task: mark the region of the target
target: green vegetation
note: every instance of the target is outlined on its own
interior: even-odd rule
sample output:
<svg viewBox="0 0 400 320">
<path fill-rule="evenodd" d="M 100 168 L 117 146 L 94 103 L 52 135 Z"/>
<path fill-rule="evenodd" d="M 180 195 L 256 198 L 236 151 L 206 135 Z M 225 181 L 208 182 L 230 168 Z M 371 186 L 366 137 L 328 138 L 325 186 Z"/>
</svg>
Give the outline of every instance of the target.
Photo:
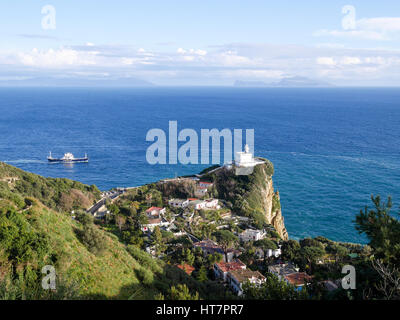
<svg viewBox="0 0 400 320">
<path fill-rule="evenodd" d="M 90 207 L 94 202 L 100 198 L 100 192 L 96 186 L 88 186 L 81 183 L 67 179 L 55 178 L 45 178 L 16 168 L 1 162 L 0 163 L 0 198 L 9 200 L 16 204 L 19 209 L 25 207 L 25 197 L 31 197 L 36 199 L 49 208 L 57 210 L 70 212 L 71 210 Z"/>
</svg>

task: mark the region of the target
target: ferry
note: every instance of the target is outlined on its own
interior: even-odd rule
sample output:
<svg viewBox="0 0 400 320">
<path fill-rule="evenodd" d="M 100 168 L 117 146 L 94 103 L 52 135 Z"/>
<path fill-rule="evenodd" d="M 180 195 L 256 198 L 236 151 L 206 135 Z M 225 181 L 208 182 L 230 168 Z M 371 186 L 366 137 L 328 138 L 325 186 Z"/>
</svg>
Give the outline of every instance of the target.
<svg viewBox="0 0 400 320">
<path fill-rule="evenodd" d="M 68 163 L 87 162 L 90 160 L 85 152 L 85 156 L 82 158 L 75 158 L 73 154 L 71 153 L 65 153 L 63 157 L 61 158 L 53 158 L 51 152 L 50 152 L 48 157 L 47 158 L 49 162 L 57 162 Z"/>
</svg>

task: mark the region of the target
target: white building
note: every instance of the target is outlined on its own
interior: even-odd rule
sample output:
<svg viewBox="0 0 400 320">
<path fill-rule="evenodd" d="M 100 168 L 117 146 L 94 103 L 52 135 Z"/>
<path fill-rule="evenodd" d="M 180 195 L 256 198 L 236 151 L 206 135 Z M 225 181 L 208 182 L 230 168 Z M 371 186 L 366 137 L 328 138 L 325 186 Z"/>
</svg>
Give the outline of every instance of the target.
<svg viewBox="0 0 400 320">
<path fill-rule="evenodd" d="M 246 230 L 239 234 L 239 239 L 244 242 L 253 241 L 257 241 L 262 239 L 265 238 L 265 232 L 261 230 L 246 229 Z"/>
<path fill-rule="evenodd" d="M 275 249 L 268 249 L 264 250 L 260 248 L 257 248 L 255 252 L 255 256 L 256 255 L 258 259 L 264 259 L 264 255 L 266 255 L 267 258 L 273 257 L 278 258 L 281 254 L 281 248 Z"/>
<path fill-rule="evenodd" d="M 169 205 L 176 208 L 184 208 L 188 206 L 189 204 L 189 200 L 187 199 L 172 199 L 168 201 Z"/>
<path fill-rule="evenodd" d="M 260 160 L 254 159 L 253 155 L 250 151 L 249 147 L 246 143 L 244 152 L 237 152 L 236 155 L 235 164 L 237 167 L 246 168 L 250 168 L 255 166 L 258 164 L 264 163 L 264 162 Z"/>
<path fill-rule="evenodd" d="M 171 224 L 168 221 L 160 217 L 161 218 L 149 219 L 147 224 L 143 224 L 141 229 L 143 233 L 144 232 L 153 232 L 155 227 L 157 226 L 160 227 L 167 227 Z"/>
<path fill-rule="evenodd" d="M 170 222 L 169 222 L 163 218 L 164 213 L 165 215 L 166 209 L 164 208 L 156 207 L 152 207 L 146 210 L 146 214 L 148 218 L 148 222 L 147 223 L 142 225 L 141 230 L 144 232 L 153 231 L 156 226 L 162 227 L 166 227 L 170 225 Z"/>
<path fill-rule="evenodd" d="M 219 209 L 222 207 L 217 203 L 219 203 L 218 199 L 208 199 L 206 200 L 205 201 L 205 208 L 212 209 Z"/>
</svg>

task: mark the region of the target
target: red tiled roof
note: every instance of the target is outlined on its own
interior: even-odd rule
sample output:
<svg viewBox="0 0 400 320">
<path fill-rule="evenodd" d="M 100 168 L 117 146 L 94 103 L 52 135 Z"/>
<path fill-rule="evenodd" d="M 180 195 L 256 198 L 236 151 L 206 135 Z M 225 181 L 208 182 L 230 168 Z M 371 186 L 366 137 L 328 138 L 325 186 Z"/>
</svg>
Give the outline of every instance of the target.
<svg viewBox="0 0 400 320">
<path fill-rule="evenodd" d="M 196 198 L 188 198 L 189 201 L 195 201 L 199 199 Z"/>
<path fill-rule="evenodd" d="M 224 262 L 216 263 L 216 264 L 220 270 L 221 269 L 223 272 L 227 272 L 235 270 L 245 269 L 246 267 L 246 265 L 238 259 L 236 261 L 228 262 Z"/>
<path fill-rule="evenodd" d="M 310 281 L 312 277 L 307 274 L 308 273 L 302 272 L 295 272 L 297 273 L 292 273 L 285 276 L 285 279 L 291 284 L 295 286 L 299 286 L 303 285 L 308 281 Z"/>
<path fill-rule="evenodd" d="M 191 275 L 191 274 L 195 269 L 194 267 L 187 264 L 181 265 L 182 264 L 176 266 L 178 267 L 178 268 L 184 271 L 189 275 Z"/>
<path fill-rule="evenodd" d="M 214 183 L 209 182 L 199 181 L 199 184 L 209 184 L 210 185 Z"/>
</svg>

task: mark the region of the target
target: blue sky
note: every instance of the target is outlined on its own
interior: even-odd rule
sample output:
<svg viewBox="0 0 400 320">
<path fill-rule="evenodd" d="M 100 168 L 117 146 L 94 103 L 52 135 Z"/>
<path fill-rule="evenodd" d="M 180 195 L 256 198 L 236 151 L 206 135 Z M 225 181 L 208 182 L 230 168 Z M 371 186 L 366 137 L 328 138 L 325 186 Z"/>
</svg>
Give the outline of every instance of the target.
<svg viewBox="0 0 400 320">
<path fill-rule="evenodd" d="M 108 79 L 132 78 L 143 79 L 161 85 L 231 85 L 235 80 L 274 82 L 286 77 L 300 76 L 325 81 L 338 85 L 399 85 L 400 63 L 400 2 L 395 0 L 385 1 L 266 1 L 212 0 L 198 1 L 156 0 L 140 1 L 116 0 L 112 1 L 90 0 L 80 1 L 68 0 L 22 0 L 18 1 L 4 0 L 0 3 L 0 80 L 16 80 L 37 77 Z M 50 12 L 42 13 L 42 8 L 49 4 L 55 11 L 55 28 L 44 28 L 42 22 Z M 352 6 L 343 12 L 343 6 Z"/>
</svg>

